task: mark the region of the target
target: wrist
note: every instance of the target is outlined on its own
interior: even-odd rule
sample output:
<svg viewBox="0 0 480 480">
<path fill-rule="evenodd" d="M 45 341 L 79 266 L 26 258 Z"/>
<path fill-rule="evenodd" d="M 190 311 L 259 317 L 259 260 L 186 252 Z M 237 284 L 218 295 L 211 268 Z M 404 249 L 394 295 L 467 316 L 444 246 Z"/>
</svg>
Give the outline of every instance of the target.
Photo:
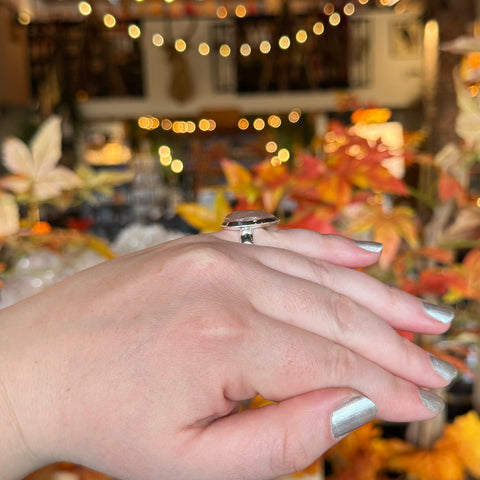
<svg viewBox="0 0 480 480">
<path fill-rule="evenodd" d="M 0 310 L 0 441 L 0 469 L 2 480 L 17 480 L 46 464 L 32 447 L 29 437 L 30 426 L 35 428 L 35 424 L 30 425 L 25 409 L 27 402 L 35 399 L 31 391 L 36 387 L 28 382 L 28 376 L 24 374 L 28 356 L 28 351 L 21 346 L 26 344 L 17 340 L 23 337 L 18 331 L 21 323 L 16 317 L 11 308 Z"/>
</svg>

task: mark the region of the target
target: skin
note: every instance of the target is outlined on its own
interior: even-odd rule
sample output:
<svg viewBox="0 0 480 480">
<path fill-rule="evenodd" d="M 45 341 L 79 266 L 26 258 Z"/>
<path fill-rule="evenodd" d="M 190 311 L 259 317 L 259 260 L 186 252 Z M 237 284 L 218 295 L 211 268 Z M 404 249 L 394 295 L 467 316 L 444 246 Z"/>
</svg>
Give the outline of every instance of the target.
<svg viewBox="0 0 480 480">
<path fill-rule="evenodd" d="M 60 460 L 76 462 L 125 480 L 191 479 L 267 479 L 303 469 L 339 440 L 332 437 L 330 422 L 332 412 L 360 392 L 377 404 L 379 419 L 402 422 L 427 419 L 436 415 L 422 403 L 417 388 L 443 388 L 448 382 L 435 373 L 426 352 L 398 335 L 393 328 L 438 335 L 450 327 L 425 315 L 419 299 L 385 285 L 355 269 L 375 263 L 380 255 L 365 250 L 345 238 L 299 230 L 274 231 L 256 230 L 255 245 L 240 245 L 236 231 L 191 236 L 110 261 L 79 273 L 33 297 L 0 311 L 0 470 L 4 480 L 17 479 L 49 463 Z M 239 402 L 259 394 L 279 404 L 238 413 Z"/>
</svg>

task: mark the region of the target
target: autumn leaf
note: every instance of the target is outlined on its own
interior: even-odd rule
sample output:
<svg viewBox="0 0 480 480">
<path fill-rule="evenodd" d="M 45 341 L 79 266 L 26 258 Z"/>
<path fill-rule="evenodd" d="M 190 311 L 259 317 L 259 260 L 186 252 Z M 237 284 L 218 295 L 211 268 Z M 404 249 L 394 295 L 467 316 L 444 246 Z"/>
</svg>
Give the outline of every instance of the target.
<svg viewBox="0 0 480 480">
<path fill-rule="evenodd" d="M 188 223 L 202 232 L 206 233 L 221 230 L 221 224 L 224 218 L 232 210 L 223 193 L 224 192 L 217 192 L 215 202 L 214 208 L 211 209 L 199 204 L 187 202 L 177 205 L 177 213 Z"/>
<path fill-rule="evenodd" d="M 81 187 L 82 183 L 79 177 L 73 172 L 65 167 L 57 165 L 61 157 L 61 121 L 59 117 L 53 115 L 44 122 L 28 146 L 18 138 L 12 137 L 6 139 L 3 145 L 3 164 L 13 174 L 4 176 L 0 181 L 0 186 L 15 193 L 20 194 L 31 195 L 35 201 L 47 200 L 57 196 L 63 191 Z"/>
<path fill-rule="evenodd" d="M 435 443 L 435 449 L 441 453 L 450 452 L 454 452 L 460 459 L 466 470 L 475 478 L 480 478 L 480 420 L 477 412 L 473 410 L 463 415 L 456 417 L 452 423 L 445 426 L 444 435 Z"/>
<path fill-rule="evenodd" d="M 449 175 L 445 171 L 441 171 L 438 183 L 438 191 L 440 200 L 447 201 L 453 198 L 460 196 L 463 192 L 463 188 L 459 181 L 455 178 Z"/>
<path fill-rule="evenodd" d="M 370 232 L 373 236 L 373 240 L 377 242 L 383 243 L 384 247 L 382 253 L 379 264 L 384 269 L 390 266 L 400 247 L 402 239 L 412 248 L 416 248 L 418 244 L 417 226 L 415 220 L 415 213 L 413 209 L 405 206 L 401 206 L 393 207 L 391 210 L 383 209 L 381 205 L 366 205 L 361 214 L 352 220 L 348 228 L 348 232 L 352 234 Z"/>
<path fill-rule="evenodd" d="M 388 467 L 393 470 L 405 472 L 412 478 L 419 480 L 464 480 L 464 475 L 462 462 L 455 452 L 446 450 L 439 451 L 435 450 L 415 450 L 415 451 L 403 454 L 391 456 L 388 460 Z"/>
</svg>

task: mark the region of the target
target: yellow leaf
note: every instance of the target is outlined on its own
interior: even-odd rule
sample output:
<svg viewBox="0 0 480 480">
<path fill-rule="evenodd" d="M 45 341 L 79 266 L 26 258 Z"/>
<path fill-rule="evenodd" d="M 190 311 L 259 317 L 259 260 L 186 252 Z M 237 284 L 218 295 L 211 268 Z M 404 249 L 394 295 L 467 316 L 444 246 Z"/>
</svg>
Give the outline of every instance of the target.
<svg viewBox="0 0 480 480">
<path fill-rule="evenodd" d="M 231 210 L 230 206 L 224 196 L 220 191 L 216 196 L 215 209 L 210 209 L 202 205 L 194 203 L 183 203 L 177 206 L 177 211 L 182 218 L 188 223 L 202 232 L 206 233 L 220 230 L 223 219 Z"/>
<path fill-rule="evenodd" d="M 446 452 L 454 452 L 460 459 L 466 470 L 475 478 L 480 478 L 480 420 L 477 412 L 473 410 L 466 414 L 456 417 L 453 423 L 446 425 L 444 435 L 435 443 L 435 449 L 442 454 Z"/>
</svg>

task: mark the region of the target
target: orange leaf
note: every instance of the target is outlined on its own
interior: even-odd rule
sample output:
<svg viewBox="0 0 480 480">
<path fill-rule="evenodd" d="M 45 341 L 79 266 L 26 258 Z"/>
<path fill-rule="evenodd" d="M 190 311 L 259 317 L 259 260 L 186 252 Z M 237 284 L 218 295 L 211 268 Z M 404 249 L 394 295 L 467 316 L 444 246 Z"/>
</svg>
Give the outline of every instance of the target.
<svg viewBox="0 0 480 480">
<path fill-rule="evenodd" d="M 252 182 L 252 177 L 248 169 L 236 162 L 228 159 L 222 159 L 220 163 L 221 163 L 221 167 L 228 183 L 230 186 L 243 185 L 248 184 Z"/>
<path fill-rule="evenodd" d="M 463 189 L 460 183 L 453 177 L 442 171 L 439 178 L 438 183 L 438 188 L 439 196 L 442 201 L 446 201 L 456 197 L 463 193 Z"/>
</svg>

